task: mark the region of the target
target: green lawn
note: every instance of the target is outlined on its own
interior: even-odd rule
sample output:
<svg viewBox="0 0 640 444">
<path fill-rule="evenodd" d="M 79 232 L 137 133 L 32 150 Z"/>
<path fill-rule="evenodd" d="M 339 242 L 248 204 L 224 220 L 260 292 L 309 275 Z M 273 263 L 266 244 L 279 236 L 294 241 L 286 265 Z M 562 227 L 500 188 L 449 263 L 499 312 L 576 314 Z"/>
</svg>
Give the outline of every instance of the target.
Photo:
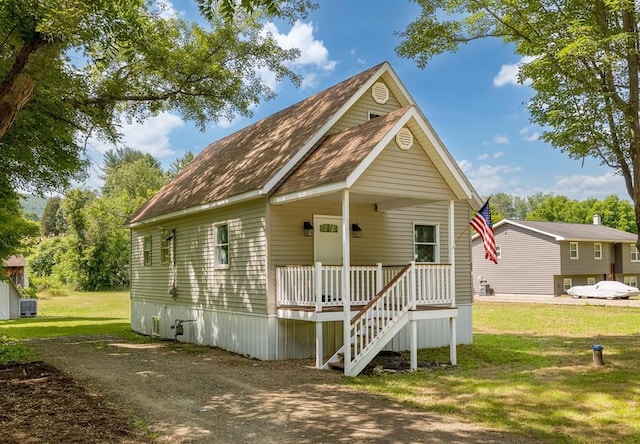
<svg viewBox="0 0 640 444">
<path fill-rule="evenodd" d="M 34 352 L 18 340 L 24 339 L 74 335 L 113 334 L 131 337 L 129 291 L 122 292 L 98 292 L 94 293 L 80 292 L 70 292 L 65 296 L 41 296 L 37 302 L 37 318 L 23 318 L 14 320 L 0 321 L 0 363 L 12 361 L 24 362 L 34 359 Z"/>
<path fill-rule="evenodd" d="M 619 307 L 489 303 L 474 304 L 474 345 L 458 347 L 458 364 L 457 368 L 402 375 L 359 377 L 348 383 L 360 388 L 385 395 L 429 411 L 456 415 L 463 419 L 522 434 L 523 438 L 529 437 L 549 442 L 584 443 L 603 442 L 640 443 L 640 309 Z M 419 360 L 448 362 L 448 348 L 420 351 Z M 600 367 L 593 365 L 593 344 L 603 344 L 605 366 Z"/>
<path fill-rule="evenodd" d="M 458 367 L 414 373 L 350 378 L 345 383 L 364 390 L 382 394 L 425 410 L 453 415 L 465 420 L 521 434 L 524 440 L 532 439 L 558 443 L 589 443 L 596 442 L 635 443 L 640 441 L 640 309 L 586 305 L 574 306 L 482 302 L 474 304 L 474 345 L 458 346 Z M 114 334 L 130 336 L 129 292 L 91 293 L 71 293 L 67 296 L 43 297 L 38 300 L 38 317 L 0 322 L 0 361 L 33 359 L 33 352 L 20 339 L 66 335 Z M 418 358 L 423 361 L 448 362 L 448 348 L 422 350 Z M 593 366 L 591 346 L 595 344 L 604 345 L 605 367 Z"/>
</svg>

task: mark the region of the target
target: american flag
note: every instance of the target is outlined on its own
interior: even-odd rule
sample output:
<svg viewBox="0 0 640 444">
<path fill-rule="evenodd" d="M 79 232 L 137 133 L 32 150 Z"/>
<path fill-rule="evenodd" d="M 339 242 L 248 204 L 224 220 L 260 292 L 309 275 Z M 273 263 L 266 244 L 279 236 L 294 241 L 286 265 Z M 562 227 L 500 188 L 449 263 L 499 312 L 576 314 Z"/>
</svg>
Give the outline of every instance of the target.
<svg viewBox="0 0 640 444">
<path fill-rule="evenodd" d="M 490 209 L 488 199 L 482 207 L 471 220 L 470 224 L 480 236 L 483 240 L 485 252 L 485 258 L 488 259 L 497 264 L 497 257 L 496 246 Z"/>
</svg>

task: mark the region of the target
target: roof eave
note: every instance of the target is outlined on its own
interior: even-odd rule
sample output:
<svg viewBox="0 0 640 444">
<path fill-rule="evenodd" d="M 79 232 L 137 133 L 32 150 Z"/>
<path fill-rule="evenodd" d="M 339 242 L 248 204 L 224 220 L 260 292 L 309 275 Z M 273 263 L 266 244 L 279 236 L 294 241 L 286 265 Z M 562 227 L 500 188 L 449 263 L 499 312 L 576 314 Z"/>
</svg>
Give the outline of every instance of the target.
<svg viewBox="0 0 640 444">
<path fill-rule="evenodd" d="M 229 206 L 235 204 L 241 203 L 261 197 L 264 194 L 259 190 L 255 190 L 212 202 L 164 214 L 146 219 L 142 219 L 134 222 L 124 224 L 125 228 L 133 229 L 138 227 L 152 224 L 156 224 L 163 221 L 191 215 L 218 208 Z"/>
</svg>

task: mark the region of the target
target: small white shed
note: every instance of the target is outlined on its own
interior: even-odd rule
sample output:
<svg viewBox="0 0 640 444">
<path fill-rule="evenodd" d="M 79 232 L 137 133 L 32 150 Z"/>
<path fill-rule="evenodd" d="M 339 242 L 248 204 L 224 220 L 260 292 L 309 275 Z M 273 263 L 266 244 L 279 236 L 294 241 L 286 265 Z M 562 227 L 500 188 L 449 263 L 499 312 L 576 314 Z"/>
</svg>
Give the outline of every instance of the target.
<svg viewBox="0 0 640 444">
<path fill-rule="evenodd" d="M 16 319 L 20 318 L 20 294 L 14 283 L 9 279 L 0 280 L 0 320 Z"/>
</svg>

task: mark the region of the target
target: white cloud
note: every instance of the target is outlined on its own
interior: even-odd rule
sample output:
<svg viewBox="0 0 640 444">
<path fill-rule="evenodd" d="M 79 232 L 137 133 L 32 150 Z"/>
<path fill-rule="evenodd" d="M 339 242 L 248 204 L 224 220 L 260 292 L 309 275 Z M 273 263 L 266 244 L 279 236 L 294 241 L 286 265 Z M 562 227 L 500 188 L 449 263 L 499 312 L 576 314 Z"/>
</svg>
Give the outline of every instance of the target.
<svg viewBox="0 0 640 444">
<path fill-rule="evenodd" d="M 490 155 L 487 153 L 483 153 L 477 157 L 477 160 L 486 160 L 490 158 Z"/>
<path fill-rule="evenodd" d="M 176 153 L 170 148 L 169 133 L 175 128 L 183 127 L 184 123 L 180 117 L 169 113 L 160 113 L 159 115 L 151 117 L 142 122 L 134 122 L 122 124 L 120 131 L 122 135 L 122 139 L 118 146 L 126 146 L 144 153 L 148 153 L 158 158 L 168 157 Z M 117 146 L 94 139 L 89 139 L 89 145 L 97 151 L 103 154 L 107 151 L 115 148 Z"/>
<path fill-rule="evenodd" d="M 481 195 L 488 195 L 506 188 L 513 188 L 518 182 L 518 177 L 513 175 L 521 171 L 521 167 L 506 165 L 489 165 L 485 164 L 475 167 L 470 161 L 462 160 L 459 165 L 474 187 Z"/>
<path fill-rule="evenodd" d="M 495 159 L 500 158 L 504 156 L 504 152 L 500 151 L 498 151 L 494 153 L 492 157 Z"/>
<path fill-rule="evenodd" d="M 531 128 L 529 127 L 524 127 L 526 128 L 522 128 L 519 132 L 521 136 L 522 134 L 522 140 L 530 142 L 540 141 L 540 132 L 536 131 L 531 132 Z"/>
<path fill-rule="evenodd" d="M 502 65 L 498 74 L 494 77 L 493 82 L 494 87 L 501 87 L 510 84 L 516 86 L 523 86 L 518 80 L 518 76 L 519 70 L 521 65 L 529 63 L 535 59 L 528 56 L 522 58 L 519 63 L 511 64 L 506 64 Z M 530 84 L 529 80 L 525 80 L 524 84 L 526 85 Z"/>
<path fill-rule="evenodd" d="M 493 139 L 494 143 L 501 144 L 507 144 L 509 143 L 509 139 L 508 136 L 504 135 L 496 135 Z"/>
<path fill-rule="evenodd" d="M 156 7 L 160 12 L 160 17 L 166 20 L 167 19 L 174 18 L 180 15 L 176 9 L 174 8 L 173 3 L 169 0 L 156 0 Z"/>
<path fill-rule="evenodd" d="M 303 77 L 302 88 L 315 87 L 318 83 L 318 73 L 329 72 L 333 71 L 336 67 L 337 61 L 329 59 L 329 50 L 324 46 L 323 41 L 315 39 L 313 33 L 314 31 L 312 22 L 306 23 L 296 21 L 290 31 L 286 34 L 281 33 L 273 22 L 265 25 L 264 30 L 272 35 L 275 41 L 284 49 L 300 49 L 300 56 L 294 61 L 290 63 L 291 68 Z M 265 79 L 272 81 L 271 77 L 265 73 Z M 265 80 L 268 85 L 270 84 Z"/>
<path fill-rule="evenodd" d="M 564 195 L 573 199 L 577 199 L 581 200 L 592 197 L 597 198 L 603 198 L 613 194 L 622 197 L 626 197 L 627 195 L 623 177 L 612 172 L 607 173 L 599 176 L 585 175 L 575 175 L 562 177 L 558 177 L 554 186 L 554 192 L 560 195 Z"/>
</svg>

